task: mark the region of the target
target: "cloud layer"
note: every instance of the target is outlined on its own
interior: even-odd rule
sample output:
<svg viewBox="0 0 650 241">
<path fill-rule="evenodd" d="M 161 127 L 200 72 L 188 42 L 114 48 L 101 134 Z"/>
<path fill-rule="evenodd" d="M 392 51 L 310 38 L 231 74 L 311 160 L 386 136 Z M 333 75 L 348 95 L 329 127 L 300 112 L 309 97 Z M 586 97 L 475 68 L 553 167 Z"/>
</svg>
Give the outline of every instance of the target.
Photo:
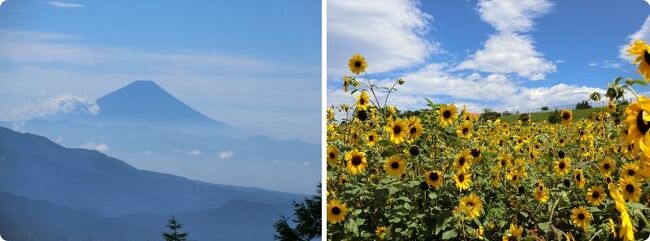
<svg viewBox="0 0 650 241">
<path fill-rule="evenodd" d="M 24 120 L 28 119 L 58 115 L 77 114 L 88 114 L 95 115 L 99 113 L 100 109 L 96 102 L 85 97 L 70 95 L 57 95 L 59 96 L 50 97 L 38 103 L 26 106 L 21 110 L 10 114 L 10 118 L 16 120 Z"/>
</svg>

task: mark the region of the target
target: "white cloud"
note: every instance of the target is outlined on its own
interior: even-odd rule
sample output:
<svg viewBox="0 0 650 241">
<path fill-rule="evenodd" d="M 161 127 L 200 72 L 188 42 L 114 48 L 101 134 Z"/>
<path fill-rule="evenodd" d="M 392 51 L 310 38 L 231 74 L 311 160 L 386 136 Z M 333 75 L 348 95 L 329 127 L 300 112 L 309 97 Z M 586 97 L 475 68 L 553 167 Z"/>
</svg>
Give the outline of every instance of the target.
<svg viewBox="0 0 650 241">
<path fill-rule="evenodd" d="M 86 114 L 95 115 L 99 113 L 100 109 L 94 100 L 89 100 L 88 98 L 74 95 L 57 95 L 59 96 L 50 97 L 36 104 L 29 105 L 18 111 L 14 112 L 9 115 L 9 119 L 18 120 L 23 120 L 41 117 L 52 116 L 62 114 Z"/>
<path fill-rule="evenodd" d="M 189 155 L 196 156 L 201 154 L 203 153 L 199 150 L 192 150 L 188 152 Z"/>
<path fill-rule="evenodd" d="M 603 89 L 584 86 L 579 86 L 563 84 L 558 84 L 550 87 L 522 88 L 521 87 L 517 94 L 505 99 L 499 109 L 504 110 L 521 110 L 535 108 L 539 108 L 543 106 L 555 107 L 572 108 L 580 101 L 588 100 L 591 93 L 596 92 L 605 93 Z"/>
<path fill-rule="evenodd" d="M 50 1 L 45 3 L 53 7 L 62 8 L 78 8 L 85 7 L 85 5 L 81 4 L 65 2 L 61 1 Z"/>
<path fill-rule="evenodd" d="M 469 69 L 492 73 L 507 74 L 513 73 L 531 80 L 545 80 L 546 74 L 556 72 L 556 65 L 551 61 L 544 59 L 543 54 L 535 50 L 534 41 L 531 37 L 523 34 L 534 29 L 534 19 L 550 11 L 553 5 L 546 0 L 480 0 L 478 10 L 482 19 L 493 26 L 497 30 L 496 34 L 491 35 L 485 44 L 484 49 L 479 50 L 458 66 L 459 69 Z"/>
<path fill-rule="evenodd" d="M 549 12 L 553 5 L 546 0 L 481 0 L 478 5 L 478 10 L 480 13 L 481 19 L 495 27 L 496 31 L 513 32 L 527 32 L 533 29 L 534 23 L 533 19 L 541 16 Z"/>
<path fill-rule="evenodd" d="M 105 152 L 111 149 L 109 147 L 107 144 L 101 143 L 88 142 L 78 146 L 81 148 L 92 150 L 95 150 L 101 152 Z"/>
<path fill-rule="evenodd" d="M 224 160 L 231 159 L 236 154 L 232 151 L 230 151 L 222 150 L 218 155 L 219 159 Z"/>
<path fill-rule="evenodd" d="M 359 53 L 365 56 L 369 62 L 368 69 L 369 73 L 385 72 L 424 63 L 426 58 L 439 50 L 438 44 L 429 41 L 423 36 L 430 29 L 429 25 L 432 20 L 431 16 L 419 10 L 415 0 L 402 0 L 384 1 L 379 4 L 375 1 L 369 0 L 358 0 L 354 1 L 342 0 L 330 0 L 328 4 L 328 73 L 329 77 L 339 77 L 348 72 L 347 67 L 347 61 L 353 53 Z"/>
<path fill-rule="evenodd" d="M 606 61 L 594 62 L 587 64 L 592 67 L 597 67 L 609 69 L 620 69 L 622 66 L 622 64 L 618 62 L 616 62 L 605 60 Z"/>
<path fill-rule="evenodd" d="M 543 58 L 542 54 L 536 51 L 534 45 L 533 40 L 529 37 L 513 33 L 502 32 L 496 35 L 492 35 L 485 44 L 484 49 L 479 50 L 458 66 L 461 69 L 469 69 L 487 72 L 503 74 L 515 73 L 520 76 L 534 80 L 540 80 L 544 79 L 546 74 L 551 73 L 556 71 L 556 65 Z"/>
<path fill-rule="evenodd" d="M 627 55 L 627 49 L 630 44 L 631 43 L 638 39 L 640 39 L 646 41 L 646 42 L 650 42 L 650 15 L 648 15 L 648 16 L 641 27 L 638 31 L 628 36 L 628 41 L 627 43 L 620 46 L 619 47 L 619 58 L 627 60 L 632 60 L 630 59 L 632 58 Z M 650 5 L 650 0 L 646 0 L 644 1 Z"/>
<path fill-rule="evenodd" d="M 0 0 L 0 6 L 1 8 L 2 4 L 7 0 Z M 1 236 L 0 239 L 1 240 L 2 240 Z"/>
</svg>

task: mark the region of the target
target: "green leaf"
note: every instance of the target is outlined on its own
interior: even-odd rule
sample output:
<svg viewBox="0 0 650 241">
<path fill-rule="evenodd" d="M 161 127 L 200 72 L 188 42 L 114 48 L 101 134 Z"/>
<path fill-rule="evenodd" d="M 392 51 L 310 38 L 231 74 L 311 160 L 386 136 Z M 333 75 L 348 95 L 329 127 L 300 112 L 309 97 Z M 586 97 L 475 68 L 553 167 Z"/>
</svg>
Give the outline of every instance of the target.
<svg viewBox="0 0 650 241">
<path fill-rule="evenodd" d="M 638 80 L 633 80 L 632 83 L 634 84 L 643 85 L 641 86 L 646 86 L 647 84 L 647 82 L 646 81 L 637 79 Z"/>
<path fill-rule="evenodd" d="M 546 233 L 547 232 L 551 229 L 550 228 L 549 222 L 542 222 L 544 223 L 539 223 L 538 226 L 542 231 Z"/>
<path fill-rule="evenodd" d="M 454 230 L 452 230 L 454 229 L 443 232 L 442 237 L 443 240 L 447 240 L 457 237 L 458 233 Z"/>
</svg>

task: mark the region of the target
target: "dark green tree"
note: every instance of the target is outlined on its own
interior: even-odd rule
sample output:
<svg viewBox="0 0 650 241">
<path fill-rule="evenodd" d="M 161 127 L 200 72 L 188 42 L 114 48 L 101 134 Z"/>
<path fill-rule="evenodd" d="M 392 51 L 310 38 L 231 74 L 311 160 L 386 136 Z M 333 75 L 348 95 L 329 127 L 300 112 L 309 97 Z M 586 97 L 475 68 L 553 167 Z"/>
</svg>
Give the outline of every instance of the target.
<svg viewBox="0 0 650 241">
<path fill-rule="evenodd" d="M 185 232 L 181 232 L 180 229 L 181 229 L 183 225 L 178 222 L 173 215 L 168 221 L 167 225 L 165 226 L 169 228 L 169 231 L 167 232 L 162 233 L 162 237 L 163 237 L 165 241 L 187 241 L 189 235 Z"/>
<path fill-rule="evenodd" d="M 294 210 L 294 218 L 290 220 L 297 225 L 292 228 L 287 217 L 283 216 L 273 225 L 277 232 L 274 235 L 275 240 L 286 241 L 308 241 L 321 236 L 321 185 L 319 184 L 317 188 L 317 194 L 309 198 L 305 198 L 303 202 L 293 202 Z"/>
</svg>

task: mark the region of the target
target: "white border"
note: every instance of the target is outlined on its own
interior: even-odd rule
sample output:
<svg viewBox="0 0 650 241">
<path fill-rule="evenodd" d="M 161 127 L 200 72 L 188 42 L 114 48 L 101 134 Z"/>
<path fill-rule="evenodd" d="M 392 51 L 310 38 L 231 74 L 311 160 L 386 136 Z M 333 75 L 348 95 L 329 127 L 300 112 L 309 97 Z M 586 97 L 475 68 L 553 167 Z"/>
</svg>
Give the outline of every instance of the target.
<svg viewBox="0 0 650 241">
<path fill-rule="evenodd" d="M 321 227 L 322 231 L 321 240 L 327 240 L 327 215 L 326 217 L 327 198 L 326 194 L 327 190 L 327 167 L 325 155 L 327 147 L 327 138 L 326 134 L 327 128 L 326 114 L 327 104 L 327 0 L 321 0 L 322 5 L 321 14 L 321 85 L 321 104 L 322 108 L 321 113 L 321 194 L 322 202 Z"/>
</svg>

